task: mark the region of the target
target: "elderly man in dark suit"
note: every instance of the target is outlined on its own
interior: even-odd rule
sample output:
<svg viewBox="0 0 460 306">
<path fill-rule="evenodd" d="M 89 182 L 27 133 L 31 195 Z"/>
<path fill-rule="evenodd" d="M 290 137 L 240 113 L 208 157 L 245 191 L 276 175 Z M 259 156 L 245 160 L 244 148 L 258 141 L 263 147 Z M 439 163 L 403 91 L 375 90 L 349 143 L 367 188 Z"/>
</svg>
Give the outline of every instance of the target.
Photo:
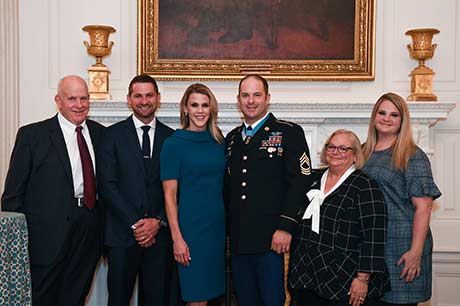
<svg viewBox="0 0 460 306">
<path fill-rule="evenodd" d="M 244 117 L 244 123 L 230 132 L 226 138 L 227 169 L 226 184 L 226 196 L 230 220 L 230 235 L 232 258 L 233 283 L 236 290 L 239 306 L 281 306 L 285 303 L 284 280 L 284 253 L 289 252 L 292 234 L 298 226 L 299 212 L 306 199 L 305 195 L 310 173 L 310 160 L 309 151 L 302 128 L 294 123 L 276 119 L 268 110 L 270 99 L 267 81 L 259 75 L 248 75 L 239 82 L 238 104 Z"/>
<path fill-rule="evenodd" d="M 102 250 L 102 209 L 96 198 L 95 166 L 97 162 L 98 144 L 103 126 L 87 118 L 90 103 L 87 85 L 82 78 L 75 76 L 67 76 L 60 80 L 55 98 L 59 113 L 52 118 L 19 128 L 2 197 L 2 210 L 20 212 L 26 215 L 28 227 L 32 283 L 32 297 L 34 306 L 67 305 L 83 306 L 91 285 L 94 272 Z"/>
<path fill-rule="evenodd" d="M 128 104 L 133 112 L 132 116 L 106 129 L 101 151 L 100 178 L 101 195 L 106 205 L 106 218 L 105 243 L 108 262 L 108 276 L 109 306 L 128 306 L 137 276 L 139 276 L 139 298 L 145 306 L 163 306 L 174 305 L 178 302 L 174 297 L 177 293 L 177 286 L 170 281 L 176 277 L 173 271 L 172 242 L 169 230 L 166 223 L 164 200 L 159 168 L 159 157 L 163 141 L 174 132 L 155 117 L 155 112 L 160 102 L 160 94 L 155 80 L 147 75 L 138 75 L 130 82 L 127 98 Z"/>
</svg>

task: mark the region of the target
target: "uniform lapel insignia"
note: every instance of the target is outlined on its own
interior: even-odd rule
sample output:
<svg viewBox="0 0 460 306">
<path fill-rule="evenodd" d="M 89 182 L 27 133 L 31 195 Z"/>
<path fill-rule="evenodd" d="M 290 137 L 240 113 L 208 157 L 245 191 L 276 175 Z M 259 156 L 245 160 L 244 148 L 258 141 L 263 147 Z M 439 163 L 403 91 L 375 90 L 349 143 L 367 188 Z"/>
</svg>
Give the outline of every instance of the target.
<svg viewBox="0 0 460 306">
<path fill-rule="evenodd" d="M 303 153 L 299 159 L 300 169 L 302 174 L 305 175 L 310 175 L 311 173 L 310 161 L 306 153 L 304 151 Z"/>
<path fill-rule="evenodd" d="M 249 144 L 250 140 L 251 142 L 252 136 L 246 136 L 246 139 L 245 137 L 244 142 L 246 145 Z"/>
</svg>

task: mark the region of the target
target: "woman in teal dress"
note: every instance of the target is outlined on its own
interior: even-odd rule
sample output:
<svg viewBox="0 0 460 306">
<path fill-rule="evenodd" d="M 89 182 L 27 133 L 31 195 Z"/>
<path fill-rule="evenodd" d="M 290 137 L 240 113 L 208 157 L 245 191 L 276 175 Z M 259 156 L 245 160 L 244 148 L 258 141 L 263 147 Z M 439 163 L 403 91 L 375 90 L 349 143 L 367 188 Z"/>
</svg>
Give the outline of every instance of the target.
<svg viewBox="0 0 460 306">
<path fill-rule="evenodd" d="M 225 162 L 223 139 L 222 133 L 217 126 L 217 101 L 210 89 L 203 84 L 194 84 L 188 87 L 182 98 L 180 105 L 180 113 L 182 129 L 176 130 L 174 134 L 164 142 L 160 160 L 161 178 L 164 190 L 167 217 L 173 240 L 174 256 L 179 268 L 179 276 L 183 299 L 191 306 L 205 306 L 209 300 L 223 294 L 225 289 L 224 270 L 225 224 L 224 206 L 222 193 Z"/>
<path fill-rule="evenodd" d="M 403 98 L 393 93 L 387 93 L 380 97 L 373 109 L 369 125 L 368 138 L 363 148 L 363 152 L 366 162 L 362 171 L 376 180 L 384 195 L 387 208 L 388 220 L 387 242 L 385 246 L 385 258 L 390 274 L 391 290 L 386 292 L 382 299 L 384 306 L 403 305 L 412 305 L 429 300 L 431 296 L 432 272 L 432 254 L 433 242 L 429 225 L 431 211 L 434 199 L 438 198 L 441 194 L 433 180 L 430 163 L 425 153 L 414 144 L 408 107 Z"/>
</svg>

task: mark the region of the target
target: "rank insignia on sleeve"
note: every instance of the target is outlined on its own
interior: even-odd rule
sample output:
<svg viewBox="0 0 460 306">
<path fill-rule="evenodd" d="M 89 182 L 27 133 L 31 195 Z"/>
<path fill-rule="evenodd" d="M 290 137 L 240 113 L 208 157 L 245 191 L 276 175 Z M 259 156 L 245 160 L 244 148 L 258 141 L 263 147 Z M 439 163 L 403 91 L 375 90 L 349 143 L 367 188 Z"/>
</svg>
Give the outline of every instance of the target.
<svg viewBox="0 0 460 306">
<path fill-rule="evenodd" d="M 301 173 L 304 175 L 310 175 L 311 173 L 310 161 L 306 153 L 304 151 L 303 153 L 299 159 Z"/>
</svg>

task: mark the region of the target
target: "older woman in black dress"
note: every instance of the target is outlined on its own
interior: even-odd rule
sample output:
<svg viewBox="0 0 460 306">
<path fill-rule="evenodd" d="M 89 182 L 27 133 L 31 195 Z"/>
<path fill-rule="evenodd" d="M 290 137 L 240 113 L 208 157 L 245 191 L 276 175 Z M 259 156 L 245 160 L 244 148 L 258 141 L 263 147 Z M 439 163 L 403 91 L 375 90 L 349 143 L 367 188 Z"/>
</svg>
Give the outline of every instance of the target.
<svg viewBox="0 0 460 306">
<path fill-rule="evenodd" d="M 384 257 L 384 251 L 386 236 L 386 212 L 383 195 L 373 180 L 359 170 L 363 164 L 363 155 L 358 137 L 352 132 L 345 130 L 337 130 L 328 138 L 321 154 L 321 162 L 328 167 L 316 173 L 308 195 L 310 202 L 304 214 L 298 235 L 294 240 L 291 253 L 289 283 L 295 294 L 298 306 L 314 305 L 379 305 L 379 298 L 389 287 L 388 275 Z"/>
</svg>

